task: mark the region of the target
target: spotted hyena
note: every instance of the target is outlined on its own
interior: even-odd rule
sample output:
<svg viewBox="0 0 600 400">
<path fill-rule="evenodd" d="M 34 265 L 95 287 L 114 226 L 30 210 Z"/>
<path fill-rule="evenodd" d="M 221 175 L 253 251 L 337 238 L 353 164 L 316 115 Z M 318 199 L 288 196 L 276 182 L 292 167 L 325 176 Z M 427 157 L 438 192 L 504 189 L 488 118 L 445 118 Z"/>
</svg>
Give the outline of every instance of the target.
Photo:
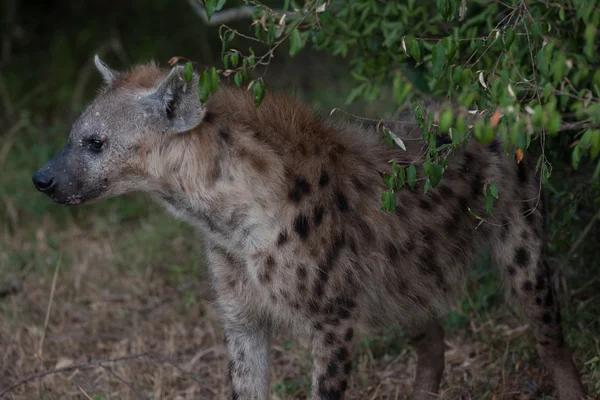
<svg viewBox="0 0 600 400">
<path fill-rule="evenodd" d="M 391 172 L 390 159 L 400 164 L 420 163 L 423 146 L 417 125 L 401 124 L 396 131 L 406 139 L 407 151 L 388 148 L 383 135 L 372 128 L 348 123 L 334 123 L 318 117 L 311 109 L 291 98 L 269 92 L 258 109 L 246 91 L 225 85 L 203 105 L 198 98 L 198 76 L 185 85 L 180 67 L 165 71 L 153 64 L 139 65 L 124 73 L 112 71 L 96 57 L 96 64 L 105 81 L 105 88 L 76 121 L 64 149 L 32 177 L 36 187 L 58 204 L 81 204 L 135 191 L 148 193 L 174 215 L 198 227 L 204 234 L 208 259 L 224 327 L 234 399 L 267 399 L 269 394 L 269 334 L 273 327 L 286 326 L 311 347 L 314 360 L 312 388 L 313 399 L 339 399 L 344 396 L 358 334 L 399 322 L 413 338 L 418 354 L 414 398 L 425 399 L 437 392 L 444 366 L 444 333 L 439 321 L 458 292 L 478 250 L 489 243 L 509 287 L 510 296 L 521 306 L 537 340 L 539 354 L 552 375 L 560 400 L 582 399 L 584 392 L 561 328 L 559 304 L 544 256 L 544 203 L 540 199 L 540 181 L 527 157 L 519 164 L 506 154 L 498 141 L 486 146 L 473 141 L 454 155 L 444 172 L 441 184 L 425 193 L 421 184 L 414 190 L 401 190 L 396 193 L 397 208 L 394 215 L 381 211 L 382 174 Z M 484 183 L 495 183 L 501 192 L 489 221 L 475 229 L 478 223 L 467 209 L 484 216 Z"/>
</svg>

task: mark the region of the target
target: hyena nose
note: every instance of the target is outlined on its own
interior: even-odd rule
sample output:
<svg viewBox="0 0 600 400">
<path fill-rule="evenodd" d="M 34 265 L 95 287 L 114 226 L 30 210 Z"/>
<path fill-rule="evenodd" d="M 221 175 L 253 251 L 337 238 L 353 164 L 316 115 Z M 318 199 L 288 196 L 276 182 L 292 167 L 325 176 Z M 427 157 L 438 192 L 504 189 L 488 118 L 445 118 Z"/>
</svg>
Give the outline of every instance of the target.
<svg viewBox="0 0 600 400">
<path fill-rule="evenodd" d="M 54 190 L 56 185 L 56 181 L 52 177 L 45 175 L 40 171 L 38 171 L 33 175 L 32 180 L 37 190 L 47 194 L 51 194 Z"/>
</svg>

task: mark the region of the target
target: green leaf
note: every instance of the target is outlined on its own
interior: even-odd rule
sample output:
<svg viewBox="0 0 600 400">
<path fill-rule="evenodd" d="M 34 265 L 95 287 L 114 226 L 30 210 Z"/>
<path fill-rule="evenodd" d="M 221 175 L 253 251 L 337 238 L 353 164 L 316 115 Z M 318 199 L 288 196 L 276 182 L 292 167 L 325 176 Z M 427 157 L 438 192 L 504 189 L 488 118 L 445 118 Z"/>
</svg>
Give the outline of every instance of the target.
<svg viewBox="0 0 600 400">
<path fill-rule="evenodd" d="M 433 176 L 429 178 L 432 187 L 436 187 L 439 183 L 441 181 L 442 175 L 442 166 L 436 163 L 437 164 L 433 164 Z"/>
<path fill-rule="evenodd" d="M 289 54 L 292 58 L 293 57 L 299 53 L 303 46 L 303 43 L 301 35 L 299 30 L 297 28 L 292 31 L 292 32 L 290 36 L 290 45 Z"/>
<path fill-rule="evenodd" d="M 445 51 L 443 46 L 440 42 L 433 47 L 432 53 L 432 59 L 433 67 L 432 69 L 433 75 L 436 79 L 440 77 L 442 73 L 444 68 L 445 58 Z"/>
<path fill-rule="evenodd" d="M 259 107 L 262 102 L 265 95 L 265 88 L 264 84 L 260 81 L 255 81 L 252 86 L 252 90 L 254 95 L 254 102 L 256 107 Z"/>
<path fill-rule="evenodd" d="M 549 168 L 547 163 L 544 163 L 542 166 L 542 182 L 544 185 L 548 185 L 549 178 L 551 174 L 551 168 Z"/>
<path fill-rule="evenodd" d="M 238 65 L 239 59 L 239 54 L 236 50 L 232 55 L 231 53 L 230 60 L 231 62 L 233 67 L 235 67 Z"/>
<path fill-rule="evenodd" d="M 204 71 L 200 76 L 199 85 L 199 95 L 200 101 L 201 103 L 205 103 L 209 96 L 211 92 L 211 80 L 209 75 L 208 72 Z"/>
<path fill-rule="evenodd" d="M 234 83 L 239 87 L 241 87 L 243 80 L 243 74 L 240 72 L 236 72 L 234 75 Z"/>
<path fill-rule="evenodd" d="M 383 180 L 390 190 L 393 190 L 395 186 L 395 178 L 393 175 L 385 174 L 384 172 Z"/>
<path fill-rule="evenodd" d="M 416 185 L 416 170 L 415 166 L 412 164 L 407 167 L 406 176 L 407 182 L 411 189 L 414 189 Z"/>
<path fill-rule="evenodd" d="M 406 182 L 406 175 L 405 170 L 404 168 L 400 168 L 397 173 L 397 189 L 399 189 L 403 188 Z"/>
<path fill-rule="evenodd" d="M 210 68 L 210 81 L 211 93 L 213 93 L 217 91 L 219 86 L 220 81 L 220 77 L 215 67 Z"/>
<path fill-rule="evenodd" d="M 510 47 L 513 43 L 515 39 L 516 36 L 514 30 L 512 29 L 508 29 L 505 34 L 504 37 L 504 45 L 506 50 L 508 51 Z"/>
<path fill-rule="evenodd" d="M 216 10 L 217 12 L 217 0 L 206 0 L 205 3 L 205 8 L 207 16 L 207 19 L 210 20 L 210 19 Z"/>
<path fill-rule="evenodd" d="M 451 126 L 453 122 L 454 115 L 452 110 L 448 109 L 449 110 L 446 110 L 440 115 L 438 127 L 439 127 L 439 131 L 443 133 L 448 131 Z"/>
<path fill-rule="evenodd" d="M 382 201 L 381 210 L 389 213 L 393 213 L 395 211 L 396 205 L 396 201 L 395 194 L 391 191 L 385 191 L 382 195 Z"/>
<path fill-rule="evenodd" d="M 193 67 L 191 62 L 187 62 L 184 67 L 184 79 L 186 83 L 188 83 L 192 81 L 193 75 Z"/>
<path fill-rule="evenodd" d="M 491 215 L 493 214 L 493 197 L 490 192 L 489 189 L 486 193 L 486 212 Z"/>
<path fill-rule="evenodd" d="M 496 185 L 495 184 L 491 184 L 489 187 L 490 194 L 495 198 L 498 199 L 498 189 Z"/>
<path fill-rule="evenodd" d="M 362 95 L 363 95 L 366 87 L 366 83 L 362 83 L 362 84 L 355 88 L 351 90 L 349 94 L 345 104 L 347 105 L 351 104 L 355 101 Z"/>
<path fill-rule="evenodd" d="M 550 114 L 548 123 L 546 129 L 547 129 L 547 133 L 551 136 L 553 136 L 557 135 L 560 129 L 561 123 L 561 115 L 558 111 L 554 111 Z"/>
</svg>

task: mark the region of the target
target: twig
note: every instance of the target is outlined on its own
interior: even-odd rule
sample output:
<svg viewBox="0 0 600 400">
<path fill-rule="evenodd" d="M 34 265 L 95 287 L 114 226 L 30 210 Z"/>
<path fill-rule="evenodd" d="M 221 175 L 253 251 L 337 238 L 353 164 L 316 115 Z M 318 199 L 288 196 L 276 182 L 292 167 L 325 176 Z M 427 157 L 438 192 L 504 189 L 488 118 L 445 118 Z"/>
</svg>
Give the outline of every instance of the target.
<svg viewBox="0 0 600 400">
<path fill-rule="evenodd" d="M 84 363 L 74 364 L 52 370 L 41 371 L 21 379 L 15 382 L 0 392 L 0 399 L 9 392 L 22 385 L 32 381 L 38 379 L 55 374 L 80 369 L 88 369 L 98 367 L 98 366 L 103 367 L 104 364 L 126 361 L 143 358 L 148 356 L 148 353 L 140 353 L 142 354 L 130 355 L 108 359 L 97 360 Z"/>
<path fill-rule="evenodd" d="M 587 235 L 598 218 L 600 218 L 600 211 L 598 211 L 592 218 L 588 223 L 575 242 L 571 247 L 568 253 L 568 255 L 573 255 L 574 253 L 583 241 Z"/>
<path fill-rule="evenodd" d="M 214 26 L 242 19 L 247 19 L 252 18 L 255 8 L 250 6 L 243 6 L 219 11 L 213 14 L 209 21 L 205 7 L 200 4 L 198 0 L 187 0 L 196 13 L 203 21 L 207 25 Z"/>
<path fill-rule="evenodd" d="M 57 262 L 52 283 L 50 295 L 48 303 L 47 308 L 42 334 L 39 345 L 38 352 L 38 356 L 40 360 L 43 360 L 43 346 L 44 342 L 49 321 L 50 314 L 53 301 L 58 273 L 60 266 L 62 258 L 62 253 L 61 253 Z"/>
<path fill-rule="evenodd" d="M 108 372 L 123 383 L 124 384 L 131 390 L 138 399 L 144 399 L 144 398 L 140 393 L 136 391 L 132 384 L 124 379 L 113 371 L 108 367 L 102 364 L 99 366 Z"/>
</svg>

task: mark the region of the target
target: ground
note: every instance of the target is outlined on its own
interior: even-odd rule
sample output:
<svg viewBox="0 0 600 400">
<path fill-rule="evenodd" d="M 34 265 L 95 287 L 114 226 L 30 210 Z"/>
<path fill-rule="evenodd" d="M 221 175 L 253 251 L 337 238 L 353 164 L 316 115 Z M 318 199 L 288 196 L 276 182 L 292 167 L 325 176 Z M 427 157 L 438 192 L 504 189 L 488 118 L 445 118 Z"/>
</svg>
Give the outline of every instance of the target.
<svg viewBox="0 0 600 400">
<path fill-rule="evenodd" d="M 0 340 L 0 399 L 229 399 L 227 364 L 220 323 L 201 250 L 201 234 L 173 219 L 144 197 L 135 195 L 91 205 L 70 208 L 54 205 L 32 187 L 31 175 L 60 149 L 66 138 L 72 116 L 51 118 L 25 112 L 9 120 L 9 128 L 0 139 Z M 497 271 L 485 256 L 478 261 L 463 294 L 446 320 L 446 365 L 440 399 L 554 399 L 551 382 L 536 353 L 530 330 L 515 308 L 503 301 L 504 290 Z M 557 270 L 567 338 L 574 348 L 575 360 L 582 373 L 585 385 L 592 394 L 600 397 L 600 249 L 594 243 L 600 235 L 599 223 L 593 223 L 600 190 L 592 190 L 583 172 L 576 176 L 562 176 L 556 163 L 550 190 L 550 264 Z M 393 326 L 378 335 L 362 338 L 354 359 L 354 367 L 349 384 L 348 399 L 408 399 L 417 361 L 401 330 Z M 272 394 L 274 399 L 306 398 L 310 390 L 310 353 L 285 332 L 278 332 L 272 343 Z M 338 93 L 349 93 L 349 88 L 313 85 L 310 98 L 319 100 L 324 115 L 341 104 Z M 359 115 L 382 116 L 376 105 L 365 108 L 344 109 Z"/>
<path fill-rule="evenodd" d="M 219 319 L 213 303 L 214 297 L 201 255 L 201 235 L 176 221 L 145 199 L 127 198 L 57 214 L 53 204 L 34 221 L 21 221 L 15 212 L 2 232 L 2 276 L 5 287 L 12 279 L 14 288 L 0 300 L 0 390 L 7 399 L 228 399 L 227 362 Z M 515 309 L 502 301 L 503 290 L 496 273 L 485 257 L 479 261 L 462 300 L 446 320 L 446 366 L 440 399 L 494 399 L 553 398 L 550 380 L 534 350 L 530 331 Z M 392 327 L 378 336 L 364 337 L 354 359 L 355 367 L 349 386 L 348 399 L 406 399 L 410 394 L 415 371 L 415 353 L 407 346 L 401 330 Z M 272 344 L 272 392 L 275 399 L 304 398 L 310 389 L 310 352 L 294 342 L 288 332 L 278 332 Z M 576 359 L 589 389 L 598 383 L 597 364 L 581 365 L 599 353 L 597 336 L 588 343 L 597 348 L 576 349 Z M 572 324 L 583 304 L 573 295 L 565 313 L 569 340 L 578 339 L 577 324 Z M 583 301 L 598 301 L 597 292 L 580 292 Z M 11 389 L 11 385 L 43 371 L 52 372 L 42 377 L 34 377 Z M 17 205 L 4 195 L 7 210 L 17 210 Z M 17 274 L 10 264 L 25 264 Z"/>
</svg>

